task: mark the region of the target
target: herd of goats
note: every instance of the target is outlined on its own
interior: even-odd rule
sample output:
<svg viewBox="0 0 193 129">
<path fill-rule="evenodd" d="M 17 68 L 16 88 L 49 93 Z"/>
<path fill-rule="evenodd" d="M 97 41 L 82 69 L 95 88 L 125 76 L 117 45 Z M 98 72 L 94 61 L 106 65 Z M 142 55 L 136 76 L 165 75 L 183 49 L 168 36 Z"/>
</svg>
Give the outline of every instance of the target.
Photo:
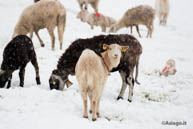
<svg viewBox="0 0 193 129">
<path fill-rule="evenodd" d="M 142 47 L 138 40 L 134 36 L 127 34 L 110 34 L 108 35 L 100 35 L 85 39 L 78 39 L 72 42 L 70 46 L 65 51 L 58 61 L 57 68 L 52 71 L 49 81 L 50 89 L 63 90 L 65 85 L 68 87 L 72 85 L 68 78 L 69 75 L 75 75 L 77 80 L 82 98 L 83 99 L 84 111 L 83 117 L 88 118 L 87 103 L 87 95 L 90 100 L 91 107 L 90 112 L 92 115 L 92 120 L 95 121 L 99 115 L 99 106 L 100 100 L 108 75 L 112 72 L 118 71 L 120 73 L 122 80 L 122 87 L 117 100 L 122 99 L 128 84 L 129 86 L 129 92 L 128 101 L 131 102 L 133 94 L 134 83 L 140 84 L 137 79 L 138 77 L 138 68 L 140 56 L 142 53 Z M 19 69 L 20 86 L 23 87 L 24 83 L 25 68 L 29 61 L 31 62 L 35 69 L 36 75 L 36 81 L 38 85 L 41 84 L 39 72 L 39 68 L 35 51 L 33 45 L 32 39 L 34 31 L 38 38 L 42 47 L 45 46 L 38 33 L 40 29 L 46 28 L 48 31 L 52 41 L 52 51 L 55 47 L 55 41 L 54 30 L 56 26 L 58 29 L 58 35 L 60 43 L 60 49 L 62 49 L 63 37 L 66 21 L 66 9 L 59 1 L 43 0 L 34 0 L 35 4 L 29 6 L 24 9 L 14 29 L 12 39 L 5 48 L 3 54 L 3 59 L 0 71 L 0 88 L 7 88 L 11 87 L 12 74 L 14 71 Z M 155 18 L 155 14 L 158 14 L 160 23 L 162 25 L 166 25 L 169 8 L 168 0 L 156 0 L 156 6 L 155 11 L 151 6 L 145 5 L 141 5 L 127 10 L 121 19 L 117 21 L 112 18 L 99 13 L 98 10 L 98 6 L 99 0 L 77 0 L 80 6 L 81 10 L 77 15 L 77 18 L 84 22 L 88 23 L 92 29 L 96 26 L 100 26 L 105 33 L 108 26 L 111 32 L 115 32 L 124 27 L 130 27 L 132 32 L 132 27 L 135 26 L 140 38 L 141 36 L 138 26 L 141 24 L 146 26 L 148 30 L 147 37 L 152 37 L 153 27 L 153 23 Z M 87 10 L 89 3 L 94 9 L 96 13 L 89 13 Z M 29 33 L 30 37 L 25 36 Z"/>
</svg>

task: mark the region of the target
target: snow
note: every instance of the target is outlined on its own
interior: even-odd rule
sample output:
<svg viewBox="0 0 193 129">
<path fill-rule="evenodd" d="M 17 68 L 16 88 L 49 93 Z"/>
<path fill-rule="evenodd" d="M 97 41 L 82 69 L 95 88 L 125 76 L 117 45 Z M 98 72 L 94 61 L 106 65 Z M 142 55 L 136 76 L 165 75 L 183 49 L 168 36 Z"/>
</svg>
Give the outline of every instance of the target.
<svg viewBox="0 0 193 129">
<path fill-rule="evenodd" d="M 91 37 L 95 35 L 103 34 L 100 27 L 97 27 L 93 30 L 85 23 L 80 22 L 76 17 L 79 7 L 76 0 L 60 0 L 67 9 L 67 23 L 64 35 L 63 51 L 59 50 L 59 44 L 56 30 L 56 50 L 52 52 L 50 37 L 45 29 L 40 31 L 40 35 L 45 43 L 45 48 L 41 48 L 38 39 L 34 36 L 33 41 L 37 55 L 40 71 L 41 85 L 37 86 L 35 80 L 35 73 L 34 69 L 30 63 L 27 65 L 25 77 L 24 88 L 19 87 L 19 82 L 18 71 L 14 72 L 12 82 L 12 87 L 9 89 L 0 89 L 0 129 L 65 129 L 73 129 L 78 128 L 91 129 L 129 129 L 193 129 L 193 86 L 192 88 L 193 80 L 193 32 L 193 17 L 192 10 L 193 1 L 189 0 L 184 1 L 180 0 L 170 0 L 170 14 L 168 18 L 168 22 L 167 27 L 159 26 L 157 17 L 154 22 L 154 30 L 152 38 L 145 38 L 147 32 L 144 26 L 139 26 L 143 38 L 139 38 L 137 33 L 134 28 L 134 35 L 141 43 L 143 47 L 143 53 L 140 60 L 139 80 L 142 85 L 136 85 L 134 89 L 134 94 L 132 103 L 127 102 L 128 94 L 128 87 L 123 100 L 116 100 L 120 90 L 122 82 L 119 73 L 112 73 L 108 80 L 102 96 L 100 107 L 101 116 L 96 122 L 92 122 L 90 115 L 89 120 L 82 117 L 83 113 L 83 104 L 80 96 L 77 82 L 74 76 L 70 76 L 70 80 L 74 83 L 72 87 L 63 89 L 64 91 L 49 90 L 48 80 L 52 71 L 56 66 L 59 58 L 72 41 L 78 38 L 84 38 Z M 6 45 L 11 39 L 14 27 L 23 9 L 27 6 L 33 4 L 33 0 L 0 0 L 0 62 L 2 62 L 2 58 L 3 50 Z M 141 4 L 146 4 L 154 7 L 154 0 L 101 0 L 99 4 L 99 11 L 105 15 L 111 16 L 118 20 L 128 8 L 134 7 Z M 176 61 L 177 72 L 175 76 L 163 77 L 159 77 L 156 71 L 161 70 L 164 66 L 166 61 L 171 58 Z M 187 125 L 165 125 L 161 123 L 167 122 L 181 122 L 185 121 Z M 117 32 L 119 33 L 128 33 L 131 31 L 125 28 Z M 88 11 L 94 11 L 90 6 Z"/>
</svg>

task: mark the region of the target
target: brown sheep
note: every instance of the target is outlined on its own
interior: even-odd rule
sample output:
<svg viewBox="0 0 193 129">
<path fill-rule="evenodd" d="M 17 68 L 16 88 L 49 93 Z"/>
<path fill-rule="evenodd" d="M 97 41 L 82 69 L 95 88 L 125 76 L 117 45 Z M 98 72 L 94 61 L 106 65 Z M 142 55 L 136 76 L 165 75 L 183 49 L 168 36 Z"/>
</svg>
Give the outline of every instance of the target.
<svg viewBox="0 0 193 129">
<path fill-rule="evenodd" d="M 30 33 L 30 37 L 32 40 L 33 34 L 34 31 L 39 40 L 42 47 L 44 46 L 44 44 L 38 33 L 40 29 L 46 28 L 48 31 L 52 41 L 52 50 L 54 50 L 55 46 L 55 42 L 54 29 L 57 25 L 58 29 L 58 32 L 60 44 L 60 49 L 62 49 L 63 39 L 63 35 L 65 27 L 66 21 L 66 10 L 62 4 L 58 1 L 41 1 L 34 4 L 24 9 L 15 27 L 13 36 L 11 37 L 13 38 L 17 35 L 21 35 L 19 34 L 25 35 L 29 33 Z"/>
<path fill-rule="evenodd" d="M 108 76 L 111 70 L 119 65 L 121 57 L 121 52 L 126 52 L 128 47 L 126 46 L 121 46 L 117 44 L 113 44 L 109 45 L 103 44 L 103 49 L 106 51 L 102 53 L 101 56 L 97 55 L 94 51 L 87 49 L 83 51 L 76 65 L 75 70 L 75 74 L 80 88 L 80 92 L 83 100 L 84 106 L 84 113 L 83 117 L 88 119 L 87 104 L 87 95 L 89 96 L 91 107 L 92 116 L 92 120 L 95 121 L 96 120 L 96 116 L 99 116 L 99 105 L 101 96 Z"/>
<path fill-rule="evenodd" d="M 124 27 L 127 27 L 136 26 L 137 31 L 139 35 L 140 38 L 141 36 L 139 32 L 138 25 L 140 25 L 141 24 L 146 26 L 148 30 L 147 37 L 152 37 L 153 27 L 153 23 L 155 15 L 155 11 L 154 10 L 151 6 L 145 5 L 141 5 L 139 6 L 138 6 L 134 8 L 127 10 L 127 11 L 121 19 L 121 20 L 114 25 L 110 28 L 110 32 L 116 32 L 120 29 Z"/>
<path fill-rule="evenodd" d="M 156 10 L 156 14 L 158 15 L 159 19 L 160 25 L 166 25 L 167 21 L 167 19 L 169 11 L 169 0 L 156 0 L 155 8 Z"/>
<path fill-rule="evenodd" d="M 77 0 L 77 2 L 78 2 L 81 9 L 82 10 L 86 9 L 87 11 L 88 7 L 88 4 L 92 4 L 91 5 L 95 11 L 96 12 L 98 12 L 98 6 L 99 0 Z M 85 6 L 85 7 L 82 6 L 86 5 Z"/>
<path fill-rule="evenodd" d="M 102 32 L 106 32 L 106 28 L 111 26 L 112 25 L 116 23 L 116 20 L 110 17 L 102 15 L 103 14 L 97 13 L 90 13 L 86 10 L 83 10 L 79 12 L 77 16 L 77 18 L 81 20 L 83 22 L 87 22 L 91 27 L 91 29 L 94 29 L 94 26 L 100 26 L 102 30 Z"/>
</svg>

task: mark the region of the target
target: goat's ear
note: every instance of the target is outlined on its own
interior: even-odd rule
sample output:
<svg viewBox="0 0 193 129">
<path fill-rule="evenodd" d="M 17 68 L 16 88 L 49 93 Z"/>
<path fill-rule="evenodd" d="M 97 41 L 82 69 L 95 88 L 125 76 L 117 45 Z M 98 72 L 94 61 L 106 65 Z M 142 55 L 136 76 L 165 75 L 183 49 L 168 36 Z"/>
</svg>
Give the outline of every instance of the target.
<svg viewBox="0 0 193 129">
<path fill-rule="evenodd" d="M 126 52 L 129 47 L 130 46 L 121 46 L 121 50 L 123 53 Z"/>
<path fill-rule="evenodd" d="M 107 44 L 103 44 L 103 50 L 107 50 L 109 47 Z"/>
<path fill-rule="evenodd" d="M 5 71 L 0 69 L 0 75 L 4 74 L 5 72 Z"/>
</svg>

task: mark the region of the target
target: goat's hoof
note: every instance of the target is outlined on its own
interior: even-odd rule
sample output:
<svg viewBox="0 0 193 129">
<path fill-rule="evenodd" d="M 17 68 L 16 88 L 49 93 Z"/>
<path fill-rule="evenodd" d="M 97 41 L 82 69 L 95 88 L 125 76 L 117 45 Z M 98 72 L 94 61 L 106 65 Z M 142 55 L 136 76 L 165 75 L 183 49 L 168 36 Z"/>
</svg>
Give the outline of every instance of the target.
<svg viewBox="0 0 193 129">
<path fill-rule="evenodd" d="M 122 99 L 123 101 L 123 97 L 119 96 L 118 95 L 117 100 L 118 100 Z"/>
<path fill-rule="evenodd" d="M 132 100 L 128 99 L 129 102 L 132 102 Z"/>
<path fill-rule="evenodd" d="M 40 79 L 38 76 L 36 79 L 36 82 L 39 86 L 41 84 Z"/>
<path fill-rule="evenodd" d="M 98 111 L 97 113 L 97 117 L 100 117 L 100 113 Z"/>
<path fill-rule="evenodd" d="M 41 47 L 45 47 L 45 44 L 41 44 Z"/>
<path fill-rule="evenodd" d="M 92 113 L 92 110 L 89 110 L 90 113 Z"/>
<path fill-rule="evenodd" d="M 135 79 L 136 84 L 140 85 L 140 83 L 136 80 Z"/>
<path fill-rule="evenodd" d="M 88 118 L 88 115 L 84 115 L 83 118 Z"/>
<path fill-rule="evenodd" d="M 92 118 L 92 121 L 96 121 L 96 118 Z"/>
<path fill-rule="evenodd" d="M 20 87 L 24 87 L 23 84 L 20 84 Z"/>
</svg>

